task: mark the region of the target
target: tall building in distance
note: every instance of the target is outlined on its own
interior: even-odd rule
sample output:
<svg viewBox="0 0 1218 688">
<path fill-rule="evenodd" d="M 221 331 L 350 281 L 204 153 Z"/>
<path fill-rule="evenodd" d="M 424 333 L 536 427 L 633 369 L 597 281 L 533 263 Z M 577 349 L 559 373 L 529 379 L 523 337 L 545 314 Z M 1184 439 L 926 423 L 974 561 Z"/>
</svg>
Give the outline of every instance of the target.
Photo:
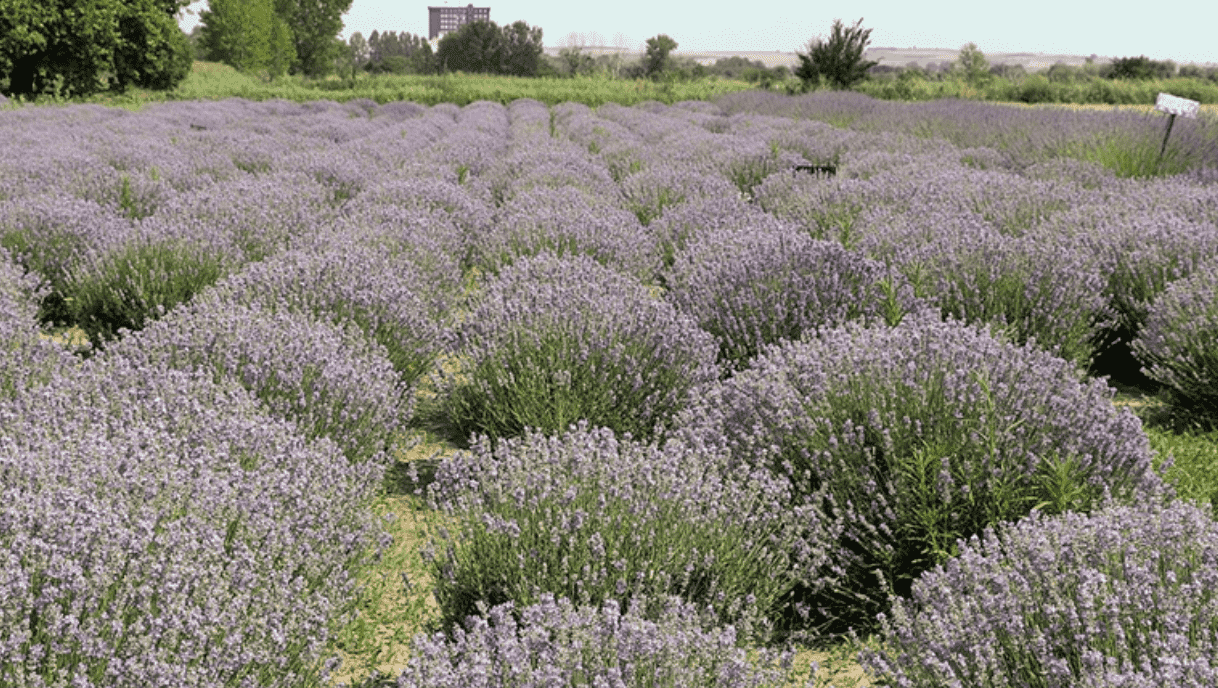
<svg viewBox="0 0 1218 688">
<path fill-rule="evenodd" d="M 435 40 L 447 32 L 454 31 L 464 24 L 479 20 L 489 21 L 490 7 L 475 7 L 472 3 L 465 7 L 428 7 L 429 13 L 429 40 Z"/>
</svg>

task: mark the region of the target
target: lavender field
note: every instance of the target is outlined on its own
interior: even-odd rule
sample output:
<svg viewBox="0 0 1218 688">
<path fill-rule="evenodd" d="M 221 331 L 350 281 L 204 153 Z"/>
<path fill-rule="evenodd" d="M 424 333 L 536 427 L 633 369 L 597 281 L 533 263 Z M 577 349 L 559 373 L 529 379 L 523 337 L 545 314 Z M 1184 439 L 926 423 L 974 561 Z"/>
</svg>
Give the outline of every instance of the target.
<svg viewBox="0 0 1218 688">
<path fill-rule="evenodd" d="M 826 669 L 863 669 L 867 686 L 1215 686 L 1218 674 L 1218 144 L 1211 123 L 1181 120 L 1161 157 L 1162 121 L 1126 113 L 1039 111 L 952 101 L 903 106 L 842 92 L 799 97 L 744 93 L 672 105 L 472 104 L 199 101 L 153 104 L 138 112 L 87 105 L 0 110 L 0 686 L 748 686 L 827 685 Z M 808 671 L 809 650 L 850 648 L 845 664 Z M 389 614 L 369 602 L 372 579 L 400 600 Z"/>
</svg>

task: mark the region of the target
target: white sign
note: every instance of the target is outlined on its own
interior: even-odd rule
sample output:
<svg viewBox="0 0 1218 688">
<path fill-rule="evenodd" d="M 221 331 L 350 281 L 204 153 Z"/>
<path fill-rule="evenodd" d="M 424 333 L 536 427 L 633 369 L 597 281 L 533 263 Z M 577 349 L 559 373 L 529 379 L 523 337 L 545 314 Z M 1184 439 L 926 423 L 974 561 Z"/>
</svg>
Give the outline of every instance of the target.
<svg viewBox="0 0 1218 688">
<path fill-rule="evenodd" d="M 1165 93 L 1159 93 L 1157 99 L 1155 109 L 1167 113 L 1174 115 L 1180 115 L 1189 118 L 1196 118 L 1199 107 L 1199 102 L 1175 96 Z"/>
</svg>

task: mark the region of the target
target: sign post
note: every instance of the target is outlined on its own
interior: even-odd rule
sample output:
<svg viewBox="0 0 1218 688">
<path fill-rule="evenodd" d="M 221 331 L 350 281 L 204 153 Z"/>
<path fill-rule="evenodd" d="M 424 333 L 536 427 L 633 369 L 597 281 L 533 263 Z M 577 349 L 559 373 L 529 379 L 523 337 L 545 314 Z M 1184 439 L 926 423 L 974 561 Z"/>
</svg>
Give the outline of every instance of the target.
<svg viewBox="0 0 1218 688">
<path fill-rule="evenodd" d="M 1160 164 L 1164 154 L 1169 135 L 1177 115 L 1181 115 L 1187 118 L 1196 118 L 1200 102 L 1187 99 L 1160 92 L 1157 98 L 1155 109 L 1170 114 L 1160 153 Z"/>
</svg>

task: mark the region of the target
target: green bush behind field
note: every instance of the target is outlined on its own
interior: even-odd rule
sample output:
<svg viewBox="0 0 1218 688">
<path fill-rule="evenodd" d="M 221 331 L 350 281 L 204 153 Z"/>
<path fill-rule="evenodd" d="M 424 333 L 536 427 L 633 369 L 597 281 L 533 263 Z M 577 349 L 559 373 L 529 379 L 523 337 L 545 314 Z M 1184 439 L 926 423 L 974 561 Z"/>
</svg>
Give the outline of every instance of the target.
<svg viewBox="0 0 1218 688">
<path fill-rule="evenodd" d="M 924 101 L 949 98 L 1003 102 L 1116 105 L 1154 105 L 1159 93 L 1165 92 L 1205 104 L 1218 104 L 1218 82 L 1203 78 L 1189 77 L 1137 80 L 1093 78 L 1073 81 L 1057 81 L 1042 73 L 1010 78 L 993 77 L 983 83 L 971 83 L 962 79 L 935 80 L 922 78 L 879 78 L 861 82 L 851 89 L 879 99 L 913 101 Z"/>
<path fill-rule="evenodd" d="M 614 79 L 606 76 L 592 76 L 573 78 L 534 78 L 473 74 L 415 75 L 358 75 L 355 79 L 332 77 L 327 80 L 313 81 L 297 77 L 285 77 L 271 81 L 264 81 L 219 63 L 195 62 L 190 75 L 174 90 L 165 92 L 133 89 L 124 94 L 100 94 L 92 97 L 60 102 L 83 102 L 137 109 L 150 102 L 186 100 L 218 100 L 234 97 L 256 100 L 282 99 L 297 102 L 332 100 L 342 102 L 365 97 L 381 104 L 396 101 L 410 101 L 425 105 L 452 103 L 462 106 L 481 100 L 506 104 L 521 98 L 531 98 L 550 105 L 574 100 L 595 108 L 607 102 L 629 105 L 650 100 L 669 104 L 686 100 L 707 100 L 722 94 L 754 88 L 744 80 L 708 79 L 692 81 L 662 81 Z M 45 97 L 38 102 L 53 102 Z"/>
<path fill-rule="evenodd" d="M 670 104 L 685 100 L 709 100 L 723 94 L 760 88 L 742 77 L 714 76 L 684 79 L 651 80 L 639 78 L 616 78 L 606 73 L 573 77 L 524 77 L 455 73 L 436 75 L 410 74 L 369 74 L 313 80 L 291 75 L 269 81 L 243 73 L 220 63 L 195 61 L 188 77 L 176 88 L 167 92 L 133 88 L 122 94 L 104 93 L 69 100 L 44 95 L 38 103 L 57 104 L 82 102 L 138 109 L 150 102 L 185 100 L 217 100 L 234 97 L 256 100 L 281 99 L 297 102 L 366 98 L 381 104 L 396 101 L 410 101 L 425 105 L 452 103 L 462 106 L 480 100 L 505 103 L 528 97 L 549 105 L 572 101 L 596 107 L 608 102 L 630 105 L 649 100 Z M 855 85 L 852 90 L 883 100 L 926 101 L 946 98 L 1036 104 L 1127 105 L 1152 106 L 1161 91 L 1207 104 L 1218 104 L 1218 81 L 1194 76 L 1137 80 L 1093 78 L 1062 81 L 1041 73 L 1027 75 L 996 76 L 975 84 L 955 77 L 937 79 L 916 75 L 875 75 Z M 798 78 L 766 80 L 769 90 L 791 94 L 803 92 Z"/>
</svg>

